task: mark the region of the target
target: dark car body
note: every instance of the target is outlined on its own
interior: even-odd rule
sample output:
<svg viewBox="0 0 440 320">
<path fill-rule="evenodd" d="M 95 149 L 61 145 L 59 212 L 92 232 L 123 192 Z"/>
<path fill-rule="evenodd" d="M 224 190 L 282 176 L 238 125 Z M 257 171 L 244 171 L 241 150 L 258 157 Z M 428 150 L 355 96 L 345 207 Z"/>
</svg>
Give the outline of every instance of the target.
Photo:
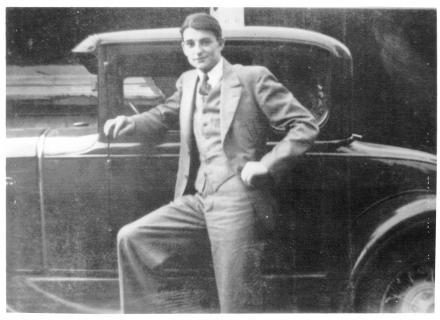
<svg viewBox="0 0 440 320">
<path fill-rule="evenodd" d="M 226 44 L 224 55 L 232 63 L 266 65 L 320 121 L 321 132 L 317 142 L 299 161 L 275 178 L 275 194 L 281 207 L 275 231 L 266 235 L 262 268 L 266 285 L 264 309 L 273 312 L 409 311 L 403 301 L 410 295 L 413 311 L 433 311 L 436 195 L 436 157 L 428 153 L 386 145 L 365 142 L 351 131 L 351 121 L 357 110 L 352 104 L 352 60 L 349 50 L 337 40 L 314 32 L 296 29 L 269 27 L 242 27 L 225 31 Z M 7 301 L 10 312 L 119 312 L 116 245 L 116 234 L 123 225 L 170 201 L 173 194 L 179 151 L 179 127 L 174 128 L 160 137 L 125 137 L 109 141 L 102 133 L 103 122 L 119 114 L 130 114 L 151 108 L 172 91 L 174 82 L 182 71 L 190 68 L 181 52 L 179 29 L 151 29 L 91 35 L 73 50 L 89 71 L 98 75 L 98 123 L 83 127 L 8 130 L 7 143 Z M 176 285 L 169 312 L 216 312 L 215 293 L 197 295 L 185 286 L 185 279 L 206 277 L 206 283 L 213 282 L 209 271 L 193 270 L 197 263 L 191 263 L 187 269 L 169 270 L 170 281 Z M 145 82 L 145 92 L 139 91 L 138 99 L 127 99 L 126 84 L 140 79 Z M 384 289 L 371 288 L 375 280 L 386 284 Z M 275 132 L 269 148 L 280 138 Z M 395 283 L 405 283 L 396 289 Z M 415 279 L 412 283 L 403 277 Z"/>
</svg>

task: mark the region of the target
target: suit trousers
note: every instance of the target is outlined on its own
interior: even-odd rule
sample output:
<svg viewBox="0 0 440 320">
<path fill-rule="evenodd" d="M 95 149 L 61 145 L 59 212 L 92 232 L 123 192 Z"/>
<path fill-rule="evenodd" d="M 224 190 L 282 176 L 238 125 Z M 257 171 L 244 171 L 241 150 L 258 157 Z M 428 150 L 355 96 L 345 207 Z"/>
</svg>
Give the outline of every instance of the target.
<svg viewBox="0 0 440 320">
<path fill-rule="evenodd" d="M 125 226 L 119 231 L 117 242 L 121 305 L 123 313 L 147 313 L 170 312 L 164 305 L 169 305 L 170 301 L 162 301 L 168 295 L 164 293 L 167 263 L 177 257 L 183 259 L 192 255 L 203 254 L 203 248 L 209 240 L 210 252 L 203 260 L 208 263 L 212 260 L 219 303 L 221 312 L 257 312 L 262 304 L 260 265 L 261 255 L 261 242 L 259 241 L 258 222 L 250 195 L 254 190 L 244 185 L 239 176 L 233 176 L 216 191 L 185 195 Z M 185 312 L 184 307 L 175 312 Z"/>
</svg>

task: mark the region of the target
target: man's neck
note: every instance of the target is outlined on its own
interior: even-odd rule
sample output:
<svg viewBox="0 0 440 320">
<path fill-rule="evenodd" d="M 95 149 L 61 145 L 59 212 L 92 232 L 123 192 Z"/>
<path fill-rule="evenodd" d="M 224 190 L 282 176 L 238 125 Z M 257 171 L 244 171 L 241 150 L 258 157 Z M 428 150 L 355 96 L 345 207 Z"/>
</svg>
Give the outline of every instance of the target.
<svg viewBox="0 0 440 320">
<path fill-rule="evenodd" d="M 215 66 L 208 71 L 203 71 L 199 69 L 197 69 L 197 73 L 198 73 L 200 78 L 202 78 L 202 74 L 205 73 L 208 75 L 209 81 L 211 85 L 215 85 L 221 78 L 223 74 L 223 58 L 220 58 L 220 59 Z"/>
</svg>

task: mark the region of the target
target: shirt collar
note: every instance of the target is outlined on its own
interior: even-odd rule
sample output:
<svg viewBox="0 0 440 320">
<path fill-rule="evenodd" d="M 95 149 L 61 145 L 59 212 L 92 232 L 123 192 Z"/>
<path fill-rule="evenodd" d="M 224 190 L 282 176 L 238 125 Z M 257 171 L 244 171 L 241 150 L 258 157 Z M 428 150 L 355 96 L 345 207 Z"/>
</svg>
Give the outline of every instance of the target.
<svg viewBox="0 0 440 320">
<path fill-rule="evenodd" d="M 223 58 L 221 58 L 217 64 L 207 73 L 208 77 L 208 83 L 213 87 L 220 81 L 223 75 Z M 197 73 L 198 73 L 200 79 L 202 78 L 203 74 L 203 72 L 202 71 L 197 69 Z"/>
</svg>

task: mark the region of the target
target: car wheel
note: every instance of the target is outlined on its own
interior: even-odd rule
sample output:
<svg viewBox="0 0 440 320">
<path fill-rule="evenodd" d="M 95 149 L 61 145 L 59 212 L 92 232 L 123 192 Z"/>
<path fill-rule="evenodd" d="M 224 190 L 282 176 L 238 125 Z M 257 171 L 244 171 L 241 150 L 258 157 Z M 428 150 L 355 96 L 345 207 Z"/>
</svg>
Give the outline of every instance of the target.
<svg viewBox="0 0 440 320">
<path fill-rule="evenodd" d="M 365 277 L 357 291 L 356 308 L 358 312 L 409 313 L 429 313 L 434 312 L 435 263 L 434 238 L 430 241 L 420 241 L 413 245 L 407 246 L 402 245 L 399 249 L 395 249 L 391 251 L 387 250 L 374 260 L 369 269 L 369 275 Z"/>
</svg>

